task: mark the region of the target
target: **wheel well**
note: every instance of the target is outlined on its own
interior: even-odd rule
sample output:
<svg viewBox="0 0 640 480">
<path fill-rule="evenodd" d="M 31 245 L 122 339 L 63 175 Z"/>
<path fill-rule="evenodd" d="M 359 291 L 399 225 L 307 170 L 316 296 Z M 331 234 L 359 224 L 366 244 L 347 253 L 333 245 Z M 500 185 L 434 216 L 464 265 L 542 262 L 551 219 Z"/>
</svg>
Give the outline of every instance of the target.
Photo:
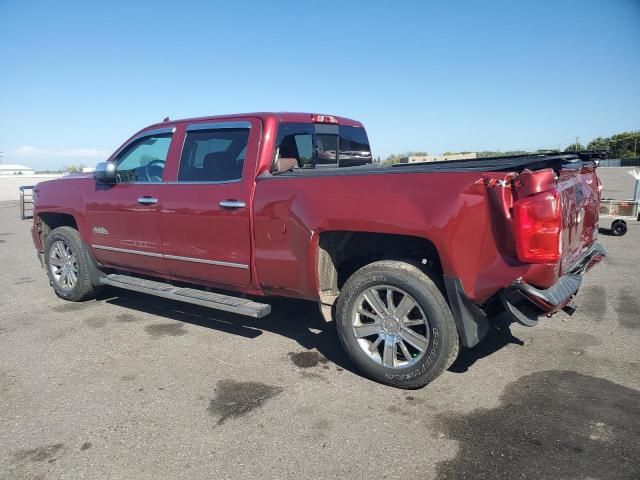
<svg viewBox="0 0 640 480">
<path fill-rule="evenodd" d="M 427 239 L 413 236 L 365 232 L 336 231 L 321 233 L 319 241 L 318 268 L 318 283 L 322 303 L 333 304 L 339 293 L 341 287 L 354 272 L 366 265 L 378 260 L 399 259 L 408 260 L 424 269 L 437 274 L 438 280 L 442 278 L 442 268 L 437 250 L 432 242 Z"/>
<path fill-rule="evenodd" d="M 76 219 L 71 215 L 69 214 L 59 213 L 45 212 L 39 214 L 41 243 L 43 247 L 49 233 L 56 228 L 64 226 L 68 226 L 78 230 Z"/>
</svg>

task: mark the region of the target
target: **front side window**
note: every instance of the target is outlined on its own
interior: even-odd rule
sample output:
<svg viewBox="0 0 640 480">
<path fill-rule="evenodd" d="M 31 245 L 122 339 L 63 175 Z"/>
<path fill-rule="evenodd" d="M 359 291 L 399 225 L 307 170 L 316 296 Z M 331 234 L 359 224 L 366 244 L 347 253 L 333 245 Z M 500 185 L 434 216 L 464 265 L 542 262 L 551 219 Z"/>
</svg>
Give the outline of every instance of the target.
<svg viewBox="0 0 640 480">
<path fill-rule="evenodd" d="M 233 181 L 241 179 L 249 135 L 249 128 L 223 128 L 217 129 L 213 126 L 213 129 L 188 131 L 186 137 L 181 157 L 178 177 L 178 181 L 215 182 Z"/>
<path fill-rule="evenodd" d="M 172 137 L 171 134 L 150 135 L 128 145 L 116 158 L 116 179 L 118 183 L 135 182 L 161 182 L 168 152 Z"/>
</svg>

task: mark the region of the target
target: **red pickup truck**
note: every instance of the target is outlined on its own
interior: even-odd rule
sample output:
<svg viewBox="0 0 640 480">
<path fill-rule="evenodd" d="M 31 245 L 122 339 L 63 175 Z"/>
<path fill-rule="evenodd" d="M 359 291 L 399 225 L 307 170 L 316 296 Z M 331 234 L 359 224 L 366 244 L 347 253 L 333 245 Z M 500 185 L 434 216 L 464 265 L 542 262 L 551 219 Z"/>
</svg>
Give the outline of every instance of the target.
<svg viewBox="0 0 640 480">
<path fill-rule="evenodd" d="M 361 123 L 337 116 L 296 113 L 255 113 L 161 122 L 137 132 L 91 175 L 80 175 L 39 183 L 35 189 L 33 240 L 57 296 L 77 302 L 92 297 L 104 284 L 256 317 L 267 315 L 272 308 L 259 297 L 280 296 L 317 301 L 327 321 L 334 319 L 343 347 L 356 366 L 373 379 L 396 387 L 417 388 L 428 383 L 454 362 L 460 346 L 472 347 L 484 337 L 494 321 L 516 321 L 532 327 L 540 316 L 575 309 L 572 302 L 585 272 L 606 255 L 597 242 L 600 189 L 595 162 L 582 155 L 554 154 L 386 166 L 373 163 L 367 135 Z"/>
</svg>

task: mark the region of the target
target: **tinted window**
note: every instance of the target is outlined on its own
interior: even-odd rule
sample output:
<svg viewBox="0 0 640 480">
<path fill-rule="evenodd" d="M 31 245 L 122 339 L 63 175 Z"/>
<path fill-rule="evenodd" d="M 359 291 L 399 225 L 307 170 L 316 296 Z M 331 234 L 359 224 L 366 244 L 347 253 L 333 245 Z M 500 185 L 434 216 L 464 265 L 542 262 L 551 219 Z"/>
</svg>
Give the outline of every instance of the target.
<svg viewBox="0 0 640 480">
<path fill-rule="evenodd" d="M 146 137 L 129 145 L 119 154 L 116 160 L 117 166 L 116 171 L 117 175 L 116 178 L 118 182 L 158 182 L 162 181 L 162 177 L 168 151 L 171 141 L 171 134 L 158 135 Z"/>
<path fill-rule="evenodd" d="M 277 143 L 276 158 L 295 158 L 301 168 L 311 168 L 323 166 L 330 167 L 359 165 L 373 162 L 367 137 L 364 129 L 359 127 L 341 126 L 333 124 L 284 123 L 279 126 Z M 338 162 L 337 155 L 338 149 L 340 153 Z M 314 159 L 314 144 L 316 151 Z"/>
<path fill-rule="evenodd" d="M 347 161 L 352 163 L 355 161 L 359 163 L 369 163 L 372 161 L 372 157 L 368 140 L 364 129 L 358 127 L 340 126 L 340 152 L 339 156 L 340 162 Z"/>
<path fill-rule="evenodd" d="M 327 134 L 323 133 L 321 134 L 317 134 L 317 160 L 316 164 L 336 164 L 336 158 L 338 135 L 334 134 Z"/>
<path fill-rule="evenodd" d="M 310 124 L 304 124 L 284 123 L 279 126 L 276 153 L 276 158 L 292 158 L 296 159 L 300 167 L 311 167 L 313 156 L 313 126 Z"/>
<path fill-rule="evenodd" d="M 216 129 L 187 132 L 180 162 L 178 181 L 229 181 L 241 179 L 249 133 L 249 128 L 235 128 L 233 129 Z"/>
</svg>

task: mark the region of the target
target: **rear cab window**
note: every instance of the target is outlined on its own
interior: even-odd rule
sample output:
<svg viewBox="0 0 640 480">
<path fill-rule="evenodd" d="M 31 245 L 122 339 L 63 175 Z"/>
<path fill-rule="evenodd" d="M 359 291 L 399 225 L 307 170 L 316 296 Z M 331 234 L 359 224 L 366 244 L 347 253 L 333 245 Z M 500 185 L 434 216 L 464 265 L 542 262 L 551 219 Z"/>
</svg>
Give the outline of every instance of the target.
<svg viewBox="0 0 640 480">
<path fill-rule="evenodd" d="M 281 123 L 279 127 L 274 160 L 285 158 L 292 158 L 296 160 L 300 168 L 334 168 L 361 165 L 372 163 L 372 157 L 367 136 L 364 128 L 351 126 L 328 124 L 302 123 Z"/>
</svg>

